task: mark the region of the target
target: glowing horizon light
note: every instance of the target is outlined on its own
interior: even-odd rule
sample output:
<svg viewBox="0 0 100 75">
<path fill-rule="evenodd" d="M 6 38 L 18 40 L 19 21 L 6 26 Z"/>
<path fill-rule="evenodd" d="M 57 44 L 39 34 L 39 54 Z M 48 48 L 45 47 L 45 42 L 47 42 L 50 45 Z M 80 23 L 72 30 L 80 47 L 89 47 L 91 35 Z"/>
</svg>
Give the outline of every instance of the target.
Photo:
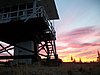
<svg viewBox="0 0 100 75">
<path fill-rule="evenodd" d="M 87 58 L 81 58 L 81 60 L 83 63 L 86 62 L 97 62 L 97 59 L 96 58 L 92 59 L 94 58 L 91 59 Z M 66 57 L 67 58 L 63 58 L 62 61 L 65 62 L 72 62 L 71 59 Z M 80 58 L 74 58 L 76 62 L 80 62 Z"/>
</svg>

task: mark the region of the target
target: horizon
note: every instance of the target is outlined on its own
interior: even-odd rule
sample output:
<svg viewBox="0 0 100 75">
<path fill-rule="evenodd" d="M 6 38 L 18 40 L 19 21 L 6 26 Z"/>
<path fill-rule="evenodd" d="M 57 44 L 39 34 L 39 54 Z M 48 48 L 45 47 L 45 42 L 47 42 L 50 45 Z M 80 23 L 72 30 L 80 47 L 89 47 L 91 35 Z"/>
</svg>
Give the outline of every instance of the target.
<svg viewBox="0 0 100 75">
<path fill-rule="evenodd" d="M 57 51 L 59 58 L 60 58 L 65 62 L 71 62 L 71 56 L 73 56 L 78 63 L 80 57 L 83 63 L 84 62 L 97 61 L 97 54 L 98 56 L 97 51 L 99 51 L 100 53 L 100 8 L 99 10 L 100 6 L 100 0 L 69 0 L 63 1 L 59 0 L 55 0 L 55 2 L 58 12 L 58 14 L 60 18 L 59 20 L 55 20 L 54 22 L 54 26 L 56 31 L 57 36 L 55 37 L 57 37 L 56 44 Z M 0 45 L 1 43 L 5 46 L 9 45 L 1 42 L 0 41 Z M 9 51 L 13 54 L 14 54 L 14 51 Z M 7 54 L 6 53 L 5 51 L 4 54 L 0 54 L 3 55 Z"/>
<path fill-rule="evenodd" d="M 76 60 L 77 61 L 78 61 L 80 57 L 84 63 L 85 62 L 96 61 L 97 59 L 97 51 L 99 51 L 100 52 L 100 21 L 100 0 L 69 0 L 63 1 L 59 0 L 55 0 L 57 6 L 59 17 L 60 15 L 60 19 L 55 21 L 55 27 L 57 34 L 57 38 L 56 42 L 57 46 L 57 51 L 59 55 L 59 56 L 64 62 L 68 62 L 71 61 L 70 58 L 72 55 Z"/>
</svg>

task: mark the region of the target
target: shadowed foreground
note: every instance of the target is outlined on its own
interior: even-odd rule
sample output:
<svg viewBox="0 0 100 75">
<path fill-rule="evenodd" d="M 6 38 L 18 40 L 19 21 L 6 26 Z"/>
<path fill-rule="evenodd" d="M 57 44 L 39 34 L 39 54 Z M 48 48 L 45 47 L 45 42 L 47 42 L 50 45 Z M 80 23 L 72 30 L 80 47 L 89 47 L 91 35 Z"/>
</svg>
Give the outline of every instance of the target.
<svg viewBox="0 0 100 75">
<path fill-rule="evenodd" d="M 9 66 L 11 67 L 5 66 L 6 67 L 2 66 L 0 68 L 0 75 L 100 75 L 100 63 L 63 63 L 62 65 L 58 66 L 52 66 L 50 67 L 46 66 L 42 66 L 38 65 L 38 67 L 36 64 L 32 65 L 27 65 L 13 66 Z"/>
</svg>

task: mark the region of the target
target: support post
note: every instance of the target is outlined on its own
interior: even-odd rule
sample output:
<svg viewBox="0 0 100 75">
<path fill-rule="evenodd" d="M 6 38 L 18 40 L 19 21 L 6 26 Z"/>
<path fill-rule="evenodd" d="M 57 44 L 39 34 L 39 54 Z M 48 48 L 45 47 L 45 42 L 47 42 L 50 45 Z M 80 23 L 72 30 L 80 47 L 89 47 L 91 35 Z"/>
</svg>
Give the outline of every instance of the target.
<svg viewBox="0 0 100 75">
<path fill-rule="evenodd" d="M 34 58 L 35 56 L 34 61 L 37 62 L 38 60 L 38 56 L 39 58 L 38 51 L 38 44 L 35 40 L 34 43 Z"/>
</svg>

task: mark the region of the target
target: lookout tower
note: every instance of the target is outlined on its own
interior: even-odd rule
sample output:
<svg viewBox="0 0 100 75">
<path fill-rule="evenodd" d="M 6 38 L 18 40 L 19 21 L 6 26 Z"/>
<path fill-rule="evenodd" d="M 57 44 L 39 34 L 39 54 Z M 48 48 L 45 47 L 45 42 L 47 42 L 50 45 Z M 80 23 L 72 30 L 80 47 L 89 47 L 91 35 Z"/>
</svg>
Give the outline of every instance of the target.
<svg viewBox="0 0 100 75">
<path fill-rule="evenodd" d="M 39 60 L 41 56 L 42 57 L 45 57 L 48 61 L 52 59 L 58 60 L 58 56 L 56 50 L 56 46 L 55 42 L 56 38 L 56 32 L 51 21 L 52 20 L 59 19 L 59 18 L 56 7 L 54 0 L 0 0 L 0 41 L 2 41 L 9 44 L 9 46 L 5 47 L 2 45 L 0 45 L 3 48 L 0 51 L 0 53 L 6 52 L 10 55 L 8 56 L 0 56 L 0 59 L 14 59 L 14 63 L 17 64 L 32 64 L 34 62 Z M 11 55 L 9 52 L 9 50 L 13 49 L 12 46 L 14 46 L 14 55 Z"/>
</svg>

